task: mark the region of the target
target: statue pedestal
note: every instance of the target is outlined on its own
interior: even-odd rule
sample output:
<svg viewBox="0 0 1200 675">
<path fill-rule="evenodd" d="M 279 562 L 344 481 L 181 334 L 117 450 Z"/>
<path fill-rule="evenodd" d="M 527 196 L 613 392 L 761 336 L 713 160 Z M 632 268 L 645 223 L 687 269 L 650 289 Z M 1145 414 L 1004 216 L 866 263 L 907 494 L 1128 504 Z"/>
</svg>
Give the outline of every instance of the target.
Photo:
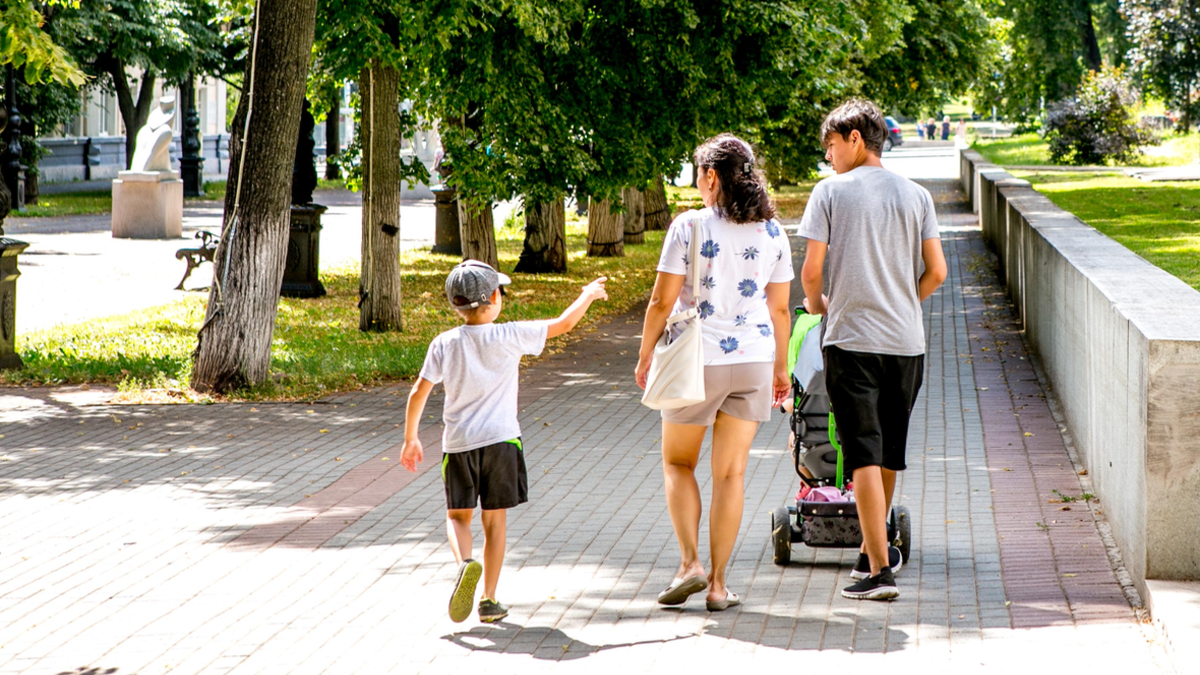
<svg viewBox="0 0 1200 675">
<path fill-rule="evenodd" d="M 183 195 L 183 182 L 176 171 L 121 171 L 112 183 L 112 236 L 116 238 L 161 239 L 181 238 L 182 233 Z"/>
<path fill-rule="evenodd" d="M 0 369 L 22 368 L 22 362 L 15 349 L 15 336 L 16 281 L 20 274 L 18 270 L 18 255 L 28 247 L 28 243 L 7 238 L 0 234 Z"/>
<path fill-rule="evenodd" d="M 317 204 L 293 205 L 291 207 L 290 229 L 284 275 L 280 295 L 287 297 L 311 298 L 324 296 L 326 292 L 319 278 L 319 244 L 322 215 L 328 208 Z"/>
</svg>

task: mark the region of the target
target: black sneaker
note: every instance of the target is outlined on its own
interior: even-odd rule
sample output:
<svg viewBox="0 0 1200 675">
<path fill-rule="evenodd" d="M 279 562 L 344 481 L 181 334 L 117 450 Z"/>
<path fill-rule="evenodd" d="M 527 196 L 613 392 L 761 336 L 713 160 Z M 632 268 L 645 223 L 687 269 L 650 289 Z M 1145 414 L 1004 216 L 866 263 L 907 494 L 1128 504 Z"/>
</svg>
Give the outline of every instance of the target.
<svg viewBox="0 0 1200 675">
<path fill-rule="evenodd" d="M 484 598 L 479 601 L 478 613 L 480 621 L 487 623 L 492 623 L 497 622 L 505 618 L 509 613 L 507 607 L 491 599 Z"/>
<path fill-rule="evenodd" d="M 877 575 L 860 581 L 842 590 L 843 597 L 854 599 L 879 600 L 890 600 L 898 597 L 899 593 L 894 580 L 894 575 L 890 569 L 885 568 Z"/>
<path fill-rule="evenodd" d="M 870 566 L 868 556 L 861 552 L 849 576 L 855 580 L 861 580 L 870 577 Z M 888 550 L 889 554 L 889 565 L 894 575 L 901 570 L 903 563 L 901 552 L 895 546 L 889 546 Z"/>
<path fill-rule="evenodd" d="M 482 573 L 482 565 L 472 559 L 467 559 L 460 566 L 453 593 L 449 605 L 449 615 L 452 621 L 458 623 L 464 621 L 470 614 L 478 581 Z"/>
</svg>

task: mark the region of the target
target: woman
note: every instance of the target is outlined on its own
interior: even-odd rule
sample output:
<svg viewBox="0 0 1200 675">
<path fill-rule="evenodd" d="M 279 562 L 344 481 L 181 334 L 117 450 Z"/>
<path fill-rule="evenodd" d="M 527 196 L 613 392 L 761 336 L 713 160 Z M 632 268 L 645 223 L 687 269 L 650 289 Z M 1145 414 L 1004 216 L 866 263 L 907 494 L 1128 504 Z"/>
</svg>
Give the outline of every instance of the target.
<svg viewBox="0 0 1200 675">
<path fill-rule="evenodd" d="M 690 307 L 698 308 L 704 344 L 706 401 L 694 405 L 662 412 L 662 454 L 667 502 L 682 558 L 674 581 L 657 599 L 663 605 L 680 605 L 691 595 L 707 589 L 707 609 L 716 612 L 741 603 L 738 595 L 725 586 L 725 570 L 742 520 L 744 476 L 750 446 L 760 422 L 769 420 L 772 407 L 780 404 L 791 389 L 785 361 L 790 322 L 788 309 L 792 264 L 787 236 L 774 218 L 774 209 L 748 143 L 726 133 L 705 141 L 695 152 L 696 182 L 706 208 L 681 214 L 669 227 L 658 267 L 658 275 L 646 313 L 636 379 L 644 389 L 654 350 L 669 316 Z M 711 565 L 707 574 L 697 551 L 702 497 L 694 474 L 706 430 L 713 427 L 710 545 Z M 693 298 L 687 279 L 693 265 L 699 265 L 700 292 Z M 692 236 L 702 237 L 698 260 L 687 259 Z"/>
</svg>

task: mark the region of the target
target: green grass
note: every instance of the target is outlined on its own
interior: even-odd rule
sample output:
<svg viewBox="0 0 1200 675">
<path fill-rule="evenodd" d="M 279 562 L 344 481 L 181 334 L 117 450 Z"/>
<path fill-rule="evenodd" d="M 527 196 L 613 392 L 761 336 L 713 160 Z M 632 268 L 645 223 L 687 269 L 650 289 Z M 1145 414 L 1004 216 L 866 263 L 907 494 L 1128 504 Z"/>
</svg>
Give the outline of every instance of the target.
<svg viewBox="0 0 1200 675">
<path fill-rule="evenodd" d="M 258 399 L 307 399 L 367 384 L 413 377 L 419 370 L 430 339 L 460 322 L 443 298 L 444 277 L 460 258 L 408 250 L 402 255 L 403 333 L 366 334 L 358 331 L 358 267 L 322 270 L 321 277 L 329 295 L 318 299 L 281 299 L 272 346 L 271 381 L 231 398 Z M 118 385 L 128 400 L 153 400 L 168 390 L 185 399 L 195 398 L 187 388 L 196 333 L 203 319 L 207 294 L 196 294 L 181 301 L 136 312 L 18 336 L 18 350 L 26 366 L 18 371 L 0 371 L 0 383 L 19 384 L 101 383 Z M 653 283 L 664 232 L 646 232 L 646 244 L 627 246 L 625 258 L 588 258 L 585 254 L 586 224 L 568 223 L 568 273 L 543 275 L 513 274 L 502 321 L 556 317 L 578 294 L 580 287 L 597 276 L 608 276 L 609 301 L 594 304 L 584 320 L 584 326 L 643 303 Z M 514 268 L 522 246 L 521 232 L 500 231 L 497 241 L 502 270 Z M 547 352 L 559 351 L 570 336 L 550 341 Z"/>
<path fill-rule="evenodd" d="M 782 220 L 793 220 L 801 218 L 810 194 L 817 181 L 807 181 L 797 185 L 783 186 L 773 191 L 771 195 L 775 202 L 778 218 Z M 677 187 L 666 185 L 667 198 L 674 216 L 690 209 L 699 209 L 704 207 L 698 189 L 690 187 Z"/>
<path fill-rule="evenodd" d="M 1037 166 L 1052 165 L 1047 144 L 1037 133 L 1027 133 L 993 141 L 985 138 L 977 138 L 972 146 L 990 162 L 1004 166 Z M 1200 161 L 1200 131 L 1182 135 L 1170 133 L 1163 136 L 1160 145 L 1143 147 L 1140 155 L 1126 166 L 1143 167 L 1180 166 Z"/>
<path fill-rule="evenodd" d="M 111 191 L 100 191 L 54 194 L 39 193 L 37 205 L 27 205 L 25 212 L 13 212 L 12 217 L 54 217 L 70 215 L 86 215 L 107 213 L 111 211 Z"/>
<path fill-rule="evenodd" d="M 1172 182 L 1150 183 L 1118 174 L 1057 172 L 1053 173 L 1017 172 L 1017 176 L 1028 180 L 1055 203 L 1162 269 L 1200 290 L 1200 182 Z"/>
</svg>

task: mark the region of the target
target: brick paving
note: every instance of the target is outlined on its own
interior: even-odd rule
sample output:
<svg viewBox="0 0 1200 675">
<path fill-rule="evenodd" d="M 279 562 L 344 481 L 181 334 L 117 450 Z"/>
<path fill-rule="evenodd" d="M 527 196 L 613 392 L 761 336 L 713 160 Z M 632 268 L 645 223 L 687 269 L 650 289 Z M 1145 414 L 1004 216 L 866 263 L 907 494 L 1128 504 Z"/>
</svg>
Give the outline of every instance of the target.
<svg viewBox="0 0 1200 675">
<path fill-rule="evenodd" d="M 513 614 L 497 626 L 450 623 L 444 611 L 455 564 L 445 543 L 444 500 L 437 470 L 437 395 L 430 401 L 424 470 L 413 476 L 397 466 L 406 385 L 354 392 L 313 403 L 113 407 L 94 391 L 0 389 L 0 673 L 416 673 L 488 668 L 491 672 L 620 670 L 639 673 L 682 665 L 810 667 L 884 666 L 893 672 L 1089 667 L 1093 672 L 1166 672 L 1161 647 L 1125 599 L 1100 537 L 1092 504 L 1047 502 L 1083 491 L 981 247 L 954 181 L 933 181 L 951 276 L 925 307 L 930 348 L 925 385 L 913 418 L 908 465 L 896 494 L 914 512 L 913 557 L 898 577 L 903 595 L 893 604 L 858 603 L 840 598 L 855 552 L 796 546 L 786 569 L 771 563 L 768 512 L 796 491 L 783 416 L 761 427 L 746 471 L 746 514 L 728 580 L 746 601 L 736 610 L 710 614 L 695 600 L 683 609 L 660 609 L 653 599 L 673 574 L 678 556 L 662 497 L 658 415 L 640 406 L 632 374 L 641 321 L 634 313 L 616 318 L 523 371 L 521 414 L 529 466 L 531 502 L 509 513 L 508 556 L 499 594 Z M 697 475 L 707 495 L 710 471 L 702 461 Z"/>
</svg>

